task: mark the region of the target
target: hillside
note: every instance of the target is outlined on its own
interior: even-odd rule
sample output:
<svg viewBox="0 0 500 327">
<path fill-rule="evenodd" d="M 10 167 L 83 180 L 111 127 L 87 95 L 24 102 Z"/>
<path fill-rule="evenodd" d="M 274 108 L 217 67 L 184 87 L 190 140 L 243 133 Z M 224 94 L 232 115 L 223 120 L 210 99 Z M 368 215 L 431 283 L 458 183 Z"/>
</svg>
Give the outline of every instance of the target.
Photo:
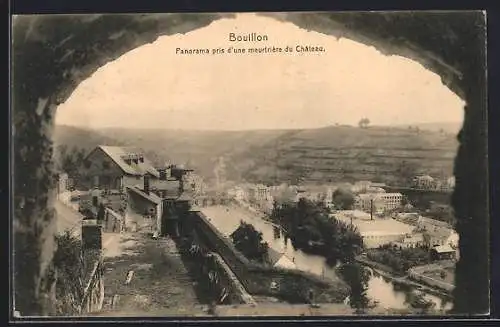
<svg viewBox="0 0 500 327">
<path fill-rule="evenodd" d="M 56 148 L 59 145 L 65 145 L 71 148 L 75 147 L 82 148 L 89 152 L 98 145 L 102 144 L 105 145 L 126 145 L 126 143 L 121 142 L 113 137 L 107 136 L 97 131 L 84 128 L 64 125 L 56 125 L 54 131 L 52 139 Z"/>
<path fill-rule="evenodd" d="M 402 128 L 417 127 L 421 130 L 424 131 L 430 131 L 447 133 L 456 135 L 459 131 L 462 126 L 462 123 L 454 122 L 437 122 L 435 123 L 417 123 L 398 126 L 398 127 Z"/>
<path fill-rule="evenodd" d="M 116 128 L 93 131 L 87 129 L 64 126 L 57 126 L 54 139 L 58 142 L 90 149 L 99 144 L 131 145 L 143 149 L 146 155 L 158 165 L 168 161 L 187 164 L 207 178 L 213 178 L 216 163 L 220 157 L 224 157 L 225 167 L 225 174 L 229 180 L 271 183 L 325 182 L 334 181 L 374 180 L 397 184 L 395 178 L 405 171 L 410 174 L 425 173 L 435 176 L 451 176 L 453 169 L 453 161 L 458 144 L 453 134 L 430 131 L 417 131 L 406 128 L 374 127 L 363 129 L 355 127 L 339 126 L 305 130 L 222 131 L 218 132 L 193 131 L 121 129 Z"/>
<path fill-rule="evenodd" d="M 454 135 L 445 134 L 429 131 L 416 132 L 401 128 L 371 128 L 363 129 L 352 127 L 326 127 L 328 128 L 298 131 L 284 135 L 273 142 L 249 153 L 243 153 L 230 160 L 237 165 L 245 178 L 251 181 L 269 182 L 286 181 L 296 183 L 301 181 L 314 182 L 373 180 L 395 184 L 402 171 L 406 170 L 408 174 L 425 173 L 435 176 L 450 177 L 453 171 L 453 162 L 458 144 Z M 241 165 L 251 157 L 252 164 Z"/>
</svg>

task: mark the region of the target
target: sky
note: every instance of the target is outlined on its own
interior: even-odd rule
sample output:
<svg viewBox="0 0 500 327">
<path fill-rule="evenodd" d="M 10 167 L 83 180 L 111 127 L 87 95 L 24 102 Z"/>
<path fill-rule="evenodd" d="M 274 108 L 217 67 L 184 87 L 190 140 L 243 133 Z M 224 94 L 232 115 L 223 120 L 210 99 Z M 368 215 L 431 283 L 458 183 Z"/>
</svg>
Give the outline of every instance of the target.
<svg viewBox="0 0 500 327">
<path fill-rule="evenodd" d="M 205 27 L 187 33 L 160 37 L 153 43 L 142 46 L 101 67 L 90 77 L 81 83 L 65 103 L 59 105 L 55 123 L 93 128 L 112 127 L 186 129 L 195 130 L 239 130 L 262 129 L 315 128 L 338 124 L 356 125 L 361 118 L 367 117 L 373 125 L 404 125 L 417 123 L 462 122 L 464 102 L 441 82 L 439 76 L 427 70 L 417 62 L 398 56 L 385 56 L 372 47 L 343 38 L 339 39 L 267 17 L 247 13 L 231 18 L 218 20 Z M 262 54 L 184 55 L 176 54 L 176 48 L 241 48 L 271 46 L 282 46 L 313 45 L 324 47 L 325 52 Z M 228 36 L 230 32 L 243 34 L 254 33 L 268 36 L 268 42 L 230 42 Z"/>
</svg>

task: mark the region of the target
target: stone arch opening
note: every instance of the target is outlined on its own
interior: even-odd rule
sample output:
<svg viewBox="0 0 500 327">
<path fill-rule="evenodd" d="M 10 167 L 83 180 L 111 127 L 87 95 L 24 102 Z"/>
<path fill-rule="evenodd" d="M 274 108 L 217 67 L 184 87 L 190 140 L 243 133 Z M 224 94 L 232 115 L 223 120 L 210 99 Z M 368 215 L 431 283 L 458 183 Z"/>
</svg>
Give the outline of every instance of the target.
<svg viewBox="0 0 500 327">
<path fill-rule="evenodd" d="M 46 280 L 48 268 L 54 249 L 54 215 L 51 209 L 54 193 L 51 134 L 56 107 L 67 99 L 76 86 L 104 64 L 141 45 L 154 41 L 158 36 L 187 32 L 206 25 L 218 18 L 232 17 L 232 14 L 143 14 L 145 15 L 19 16 L 13 19 L 12 75 L 13 86 L 12 94 L 14 157 L 15 177 L 13 181 L 14 189 L 14 281 L 16 309 L 25 315 L 50 314 L 54 285 Z M 460 235 L 460 260 L 457 265 L 457 273 L 454 310 L 459 313 L 484 313 L 489 309 L 488 241 L 488 201 L 486 129 L 485 19 L 482 12 L 456 13 L 446 17 L 446 13 L 353 13 L 291 13 L 269 14 L 278 19 L 290 21 L 301 27 L 336 36 L 342 36 L 374 46 L 385 53 L 396 54 L 415 60 L 440 76 L 448 87 L 466 101 L 464 124 L 458 136 L 460 144 L 455 163 L 456 187 L 453 197 L 453 203 L 458 220 L 457 229 Z"/>
</svg>

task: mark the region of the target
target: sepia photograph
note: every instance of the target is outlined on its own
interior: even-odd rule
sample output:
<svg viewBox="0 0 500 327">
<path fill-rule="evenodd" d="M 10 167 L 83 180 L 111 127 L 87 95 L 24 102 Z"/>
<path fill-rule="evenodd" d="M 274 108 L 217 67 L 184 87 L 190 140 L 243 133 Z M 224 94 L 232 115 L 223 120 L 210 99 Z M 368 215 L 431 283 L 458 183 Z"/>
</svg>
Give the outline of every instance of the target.
<svg viewBox="0 0 500 327">
<path fill-rule="evenodd" d="M 11 319 L 95 317 L 114 319 L 156 317 L 181 319 L 231 317 L 369 317 L 487 315 L 490 307 L 486 49 L 486 11 L 385 11 L 381 12 L 311 12 L 19 15 L 12 17 L 11 56 L 12 168 Z"/>
</svg>

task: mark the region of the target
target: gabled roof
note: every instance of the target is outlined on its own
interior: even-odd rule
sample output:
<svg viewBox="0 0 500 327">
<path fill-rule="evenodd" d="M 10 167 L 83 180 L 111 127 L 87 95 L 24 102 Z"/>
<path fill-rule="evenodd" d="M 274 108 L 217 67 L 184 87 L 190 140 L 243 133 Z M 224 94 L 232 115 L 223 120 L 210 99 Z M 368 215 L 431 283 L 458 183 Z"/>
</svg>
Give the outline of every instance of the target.
<svg viewBox="0 0 500 327">
<path fill-rule="evenodd" d="M 420 176 L 415 176 L 415 179 L 419 180 L 423 180 L 432 181 L 434 180 L 434 178 L 428 175 L 418 175 Z"/>
<path fill-rule="evenodd" d="M 193 200 L 193 197 L 188 194 L 185 192 L 184 192 L 176 199 L 179 201 L 189 201 Z"/>
<path fill-rule="evenodd" d="M 128 164 L 124 159 L 125 155 L 126 156 L 140 155 L 141 153 L 135 149 L 130 147 L 108 146 L 104 145 L 100 145 L 96 148 L 101 150 L 116 163 L 125 174 L 132 175 L 140 176 L 144 175 L 148 173 L 155 177 L 159 178 L 159 173 L 157 169 L 153 167 L 152 163 L 148 159 L 143 156 L 143 162 L 135 163 Z"/>
<path fill-rule="evenodd" d="M 273 266 L 279 261 L 284 254 L 277 251 L 270 247 L 268 249 L 268 262 Z"/>
<path fill-rule="evenodd" d="M 162 201 L 160 197 L 159 197 L 153 193 L 147 194 L 141 190 L 136 187 L 133 187 L 127 186 L 126 189 L 129 190 L 145 199 L 146 200 L 155 204 L 161 204 Z"/>
<path fill-rule="evenodd" d="M 439 228 L 435 230 L 426 231 L 426 233 L 433 237 L 438 238 L 444 240 L 451 236 L 454 231 L 454 230 L 447 228 Z"/>
<path fill-rule="evenodd" d="M 432 249 L 438 253 L 446 253 L 455 252 L 455 251 L 451 246 L 447 245 L 443 245 L 441 246 L 437 246 Z"/>
<path fill-rule="evenodd" d="M 418 220 L 418 223 L 427 223 L 437 227 L 441 227 L 450 228 L 451 230 L 451 226 L 447 222 L 441 221 L 435 219 L 429 218 L 422 216 L 420 216 Z"/>
</svg>

